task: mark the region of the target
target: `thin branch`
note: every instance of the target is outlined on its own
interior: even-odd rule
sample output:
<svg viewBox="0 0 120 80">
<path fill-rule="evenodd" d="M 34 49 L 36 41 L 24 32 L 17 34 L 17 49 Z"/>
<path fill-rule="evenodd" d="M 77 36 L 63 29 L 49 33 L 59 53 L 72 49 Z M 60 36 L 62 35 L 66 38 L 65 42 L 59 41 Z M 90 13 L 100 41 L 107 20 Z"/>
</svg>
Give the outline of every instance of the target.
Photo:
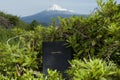
<svg viewBox="0 0 120 80">
<path fill-rule="evenodd" d="M 89 37 L 85 35 L 79 31 L 77 29 L 73 28 L 75 31 L 83 37 L 86 38 L 87 38 Z"/>
</svg>

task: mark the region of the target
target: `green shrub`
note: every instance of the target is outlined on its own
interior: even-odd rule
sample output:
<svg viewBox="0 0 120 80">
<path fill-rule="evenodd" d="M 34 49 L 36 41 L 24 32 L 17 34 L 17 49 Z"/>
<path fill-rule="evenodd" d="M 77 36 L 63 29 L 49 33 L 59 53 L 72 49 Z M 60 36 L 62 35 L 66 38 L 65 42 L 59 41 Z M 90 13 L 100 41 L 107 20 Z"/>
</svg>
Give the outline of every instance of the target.
<svg viewBox="0 0 120 80">
<path fill-rule="evenodd" d="M 9 76 L 5 76 L 1 74 L 0 76 L 0 80 L 65 80 L 63 79 L 61 74 L 55 70 L 53 71 L 54 70 L 49 70 L 48 68 L 48 75 L 45 75 L 37 71 L 37 72 L 32 70 L 32 69 L 27 70 L 29 69 L 24 69 L 24 73 L 20 76 L 16 73 L 11 77 Z"/>
<path fill-rule="evenodd" d="M 70 70 L 67 71 L 67 72 L 71 77 L 73 80 L 118 80 L 120 79 L 120 75 L 118 70 L 119 70 L 115 64 L 111 62 L 106 62 L 102 60 L 98 59 L 92 59 L 88 60 L 84 59 L 83 61 L 81 60 L 73 60 L 70 62 L 71 66 Z"/>
<path fill-rule="evenodd" d="M 73 49 L 75 53 L 74 54 L 74 58 L 81 59 L 84 57 L 89 58 L 91 57 L 102 58 L 105 60 L 113 60 L 116 64 L 120 65 L 120 34 L 120 7 L 116 2 L 115 0 L 108 0 L 105 2 L 102 0 L 98 0 L 98 3 L 99 7 L 96 11 L 92 13 L 88 16 L 84 18 L 85 17 L 73 17 L 69 18 L 61 19 L 60 26 L 63 26 L 61 27 L 60 28 L 61 34 L 65 35 L 65 36 L 67 39 L 67 41 L 69 44 Z"/>
</svg>

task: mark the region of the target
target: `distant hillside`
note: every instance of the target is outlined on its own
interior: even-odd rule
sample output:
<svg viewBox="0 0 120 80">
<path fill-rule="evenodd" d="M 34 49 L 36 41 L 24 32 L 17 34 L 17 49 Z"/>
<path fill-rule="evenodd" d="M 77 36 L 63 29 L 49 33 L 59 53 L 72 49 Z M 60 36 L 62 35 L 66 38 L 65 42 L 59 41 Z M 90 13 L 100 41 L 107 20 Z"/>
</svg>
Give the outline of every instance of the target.
<svg viewBox="0 0 120 80">
<path fill-rule="evenodd" d="M 23 27 L 23 25 L 28 25 L 26 23 L 22 21 L 19 17 L 9 14 L 3 13 L 5 12 L 0 12 L 0 27 L 5 28 L 12 28 L 16 26 L 19 27 Z"/>
</svg>

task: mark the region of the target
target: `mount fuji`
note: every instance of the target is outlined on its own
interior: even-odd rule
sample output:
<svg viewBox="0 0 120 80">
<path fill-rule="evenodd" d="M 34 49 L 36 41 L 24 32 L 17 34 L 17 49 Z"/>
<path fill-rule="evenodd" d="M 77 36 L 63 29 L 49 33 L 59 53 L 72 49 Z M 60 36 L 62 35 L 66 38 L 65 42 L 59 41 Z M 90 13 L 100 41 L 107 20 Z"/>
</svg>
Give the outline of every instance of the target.
<svg viewBox="0 0 120 80">
<path fill-rule="evenodd" d="M 22 19 L 22 20 L 28 23 L 30 23 L 34 20 L 35 20 L 42 24 L 42 25 L 46 25 L 50 24 L 50 23 L 52 20 L 52 18 L 57 18 L 59 16 L 64 18 L 76 15 L 79 15 L 74 12 L 74 11 L 63 8 L 60 6 L 56 4 L 53 5 L 47 9 L 43 11 L 33 15 L 20 18 Z"/>
</svg>

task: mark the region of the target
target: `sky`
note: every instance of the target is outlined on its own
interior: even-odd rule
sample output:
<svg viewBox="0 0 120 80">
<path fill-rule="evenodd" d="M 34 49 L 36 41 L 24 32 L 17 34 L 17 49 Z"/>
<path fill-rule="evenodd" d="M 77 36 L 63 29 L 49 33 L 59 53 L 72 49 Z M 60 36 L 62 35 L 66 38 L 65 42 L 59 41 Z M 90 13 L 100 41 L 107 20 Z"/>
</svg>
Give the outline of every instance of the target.
<svg viewBox="0 0 120 80">
<path fill-rule="evenodd" d="M 77 13 L 82 14 L 90 14 L 97 6 L 96 0 L 0 0 L 0 11 L 2 11 L 6 13 L 16 15 L 20 17 L 27 16 L 40 12 L 46 9 L 54 4 L 57 4 L 62 7 L 68 9 L 72 10 Z M 117 3 L 120 3 L 120 0 L 117 0 Z"/>
</svg>

